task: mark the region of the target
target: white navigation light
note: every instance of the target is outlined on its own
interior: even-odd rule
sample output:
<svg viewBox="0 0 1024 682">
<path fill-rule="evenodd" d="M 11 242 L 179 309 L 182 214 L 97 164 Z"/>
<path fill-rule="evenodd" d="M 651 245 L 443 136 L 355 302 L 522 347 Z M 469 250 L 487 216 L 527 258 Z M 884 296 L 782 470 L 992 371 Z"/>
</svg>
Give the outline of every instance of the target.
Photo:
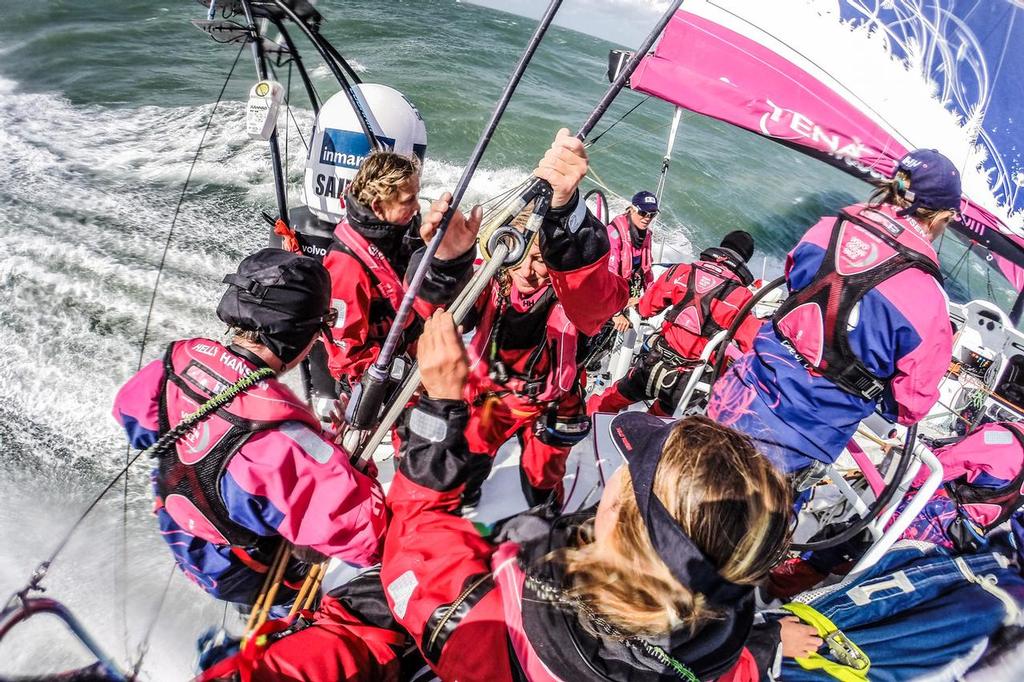
<svg viewBox="0 0 1024 682">
<path fill-rule="evenodd" d="M 276 127 L 280 105 L 283 98 L 283 88 L 280 83 L 268 80 L 261 80 L 251 88 L 246 110 L 246 130 L 249 136 L 255 139 L 269 140 Z"/>
<path fill-rule="evenodd" d="M 321 219 L 336 223 L 345 217 L 344 199 L 345 191 L 371 147 L 360 120 L 344 92 L 339 92 L 328 99 L 322 107 L 315 123 L 304 175 L 304 196 L 308 208 Z M 397 90 L 383 85 L 363 83 L 354 88 L 366 115 L 371 129 L 385 148 L 407 156 L 416 156 L 422 161 L 425 155 L 427 140 L 426 127 L 416 107 Z"/>
</svg>

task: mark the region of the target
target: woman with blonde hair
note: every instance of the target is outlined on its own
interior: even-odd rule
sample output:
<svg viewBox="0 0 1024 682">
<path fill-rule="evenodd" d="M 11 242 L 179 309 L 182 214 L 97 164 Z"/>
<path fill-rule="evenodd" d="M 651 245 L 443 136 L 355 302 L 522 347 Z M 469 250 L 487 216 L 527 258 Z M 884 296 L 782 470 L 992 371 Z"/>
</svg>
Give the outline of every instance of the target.
<svg viewBox="0 0 1024 682">
<path fill-rule="evenodd" d="M 344 198 L 345 218 L 335 227 L 334 240 L 323 261 L 331 276 L 331 299 L 338 316 L 326 345 L 328 369 L 333 377 L 354 385 L 377 356 L 404 296 L 406 274 L 414 271 L 433 232 L 433 227 L 422 228 L 420 218 L 420 163 L 417 159 L 390 152 L 374 152 L 363 161 Z M 480 215 L 478 211 L 466 223 L 461 213 L 454 217 L 426 276 L 415 305 L 416 315 L 410 316 L 407 322 L 404 351 L 419 333 L 422 316 L 428 316 L 434 308 L 448 303 L 471 273 L 475 254 L 475 241 Z M 450 201 L 450 193 L 441 198 Z"/>
<path fill-rule="evenodd" d="M 438 313 L 428 320 L 418 349 L 425 395 L 411 414 L 409 450 L 400 464 L 387 499 L 392 516 L 380 578 L 396 620 L 410 633 L 438 677 L 445 680 L 629 680 L 714 679 L 734 669 L 743 656 L 746 669 L 763 668 L 745 648 L 754 620 L 754 588 L 782 556 L 788 543 L 791 500 L 786 481 L 742 434 L 695 416 L 669 426 L 647 414 L 625 413 L 611 421 L 612 440 L 627 462 L 609 480 L 597 508 L 554 519 L 528 513 L 506 522 L 492 543 L 457 513 L 471 458 L 464 433 L 469 408 L 461 398 L 469 367 L 460 337 L 448 313 Z M 818 644 L 797 626 L 805 652 Z"/>
</svg>

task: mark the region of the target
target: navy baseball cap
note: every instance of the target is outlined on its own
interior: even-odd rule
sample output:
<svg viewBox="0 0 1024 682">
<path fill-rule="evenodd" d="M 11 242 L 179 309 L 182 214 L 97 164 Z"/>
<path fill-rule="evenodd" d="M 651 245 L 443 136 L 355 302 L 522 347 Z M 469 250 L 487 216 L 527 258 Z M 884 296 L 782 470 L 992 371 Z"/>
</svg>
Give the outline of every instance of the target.
<svg viewBox="0 0 1024 682">
<path fill-rule="evenodd" d="M 712 604 L 719 607 L 733 608 L 752 593 L 753 588 L 731 582 L 720 575 L 715 565 L 685 533 L 679 523 L 669 512 L 652 489 L 664 446 L 678 422 L 674 421 L 667 422 L 658 417 L 642 412 L 631 411 L 621 413 L 613 418 L 609 426 L 612 440 L 628 466 L 636 501 L 654 550 L 680 583 L 701 594 Z"/>
<path fill-rule="evenodd" d="M 649 213 L 657 212 L 659 210 L 658 201 L 655 195 L 648 191 L 642 191 L 635 194 L 631 201 L 632 206 L 642 211 Z"/>
<path fill-rule="evenodd" d="M 903 195 L 912 203 L 909 207 L 899 212 L 899 215 L 909 215 L 919 208 L 959 211 L 961 203 L 961 181 L 959 171 L 949 159 L 935 149 L 919 149 L 910 152 L 901 159 L 897 167 L 897 172 L 902 171 L 909 175 L 910 180 L 909 187 Z"/>
</svg>

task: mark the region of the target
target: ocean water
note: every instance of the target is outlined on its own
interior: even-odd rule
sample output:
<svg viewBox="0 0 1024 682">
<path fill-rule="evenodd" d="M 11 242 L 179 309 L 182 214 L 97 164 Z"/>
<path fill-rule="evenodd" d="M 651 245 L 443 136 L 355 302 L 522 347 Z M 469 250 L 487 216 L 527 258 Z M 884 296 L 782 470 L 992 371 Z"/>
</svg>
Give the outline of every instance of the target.
<svg viewBox="0 0 1024 682">
<path fill-rule="evenodd" d="M 0 239 L 0 597 L 19 588 L 92 497 L 125 461 L 123 438 L 108 412 L 116 389 L 140 363 L 157 357 L 170 339 L 222 332 L 214 314 L 222 275 L 267 240 L 259 210 L 273 210 L 271 171 L 265 145 L 248 140 L 244 132 L 244 99 L 256 76 L 247 50 L 215 113 L 212 107 L 238 47 L 217 45 L 187 22 L 206 13 L 196 2 L 1 0 L 0 10 Z M 531 20 L 451 0 L 321 1 L 325 33 L 361 72 L 363 80 L 396 86 L 420 108 L 430 131 L 423 194 L 433 196 L 453 187 L 514 61 L 534 28 Z M 752 271 L 777 276 L 789 247 L 818 216 L 866 196 L 868 187 L 838 171 L 758 137 L 690 114 L 683 117 L 657 228 L 676 257 L 689 257 L 735 228 L 749 229 L 758 243 Z M 142 672 L 148 679 L 183 679 L 192 669 L 194 636 L 208 626 L 236 620 L 176 575 L 152 523 L 145 462 L 133 469 L 126 492 L 119 486 L 94 512 L 46 578 L 50 593 L 68 604 L 112 655 L 122 661 L 134 658 L 170 574 L 169 599 L 160 612 Z M 467 204 L 494 196 L 525 178 L 559 127 L 577 127 L 606 86 L 605 62 L 610 43 L 564 29 L 553 29 L 538 52 L 471 186 Z M 619 196 L 655 187 L 673 107 L 650 99 L 589 150 L 595 175 Z M 0 644 L 0 674 L 54 670 L 83 660 L 53 623 L 40 622 Z M 968 254 L 949 284 L 954 300 L 983 296 L 1006 305 L 1010 294 L 980 259 Z M 144 351 L 140 350 L 157 268 L 191 161 L 212 112 L 213 119 L 172 234 Z M 291 202 L 301 201 L 302 134 L 289 125 L 288 153 Z M 609 112 L 599 132 L 644 98 L 626 91 Z M 952 270 L 965 249 L 950 237 L 943 244 L 943 259 Z M 295 116 L 302 127 L 311 120 L 296 80 Z M 329 92 L 329 73 L 307 55 L 318 85 Z M 563 11 L 581 11 L 570 0 Z"/>
</svg>

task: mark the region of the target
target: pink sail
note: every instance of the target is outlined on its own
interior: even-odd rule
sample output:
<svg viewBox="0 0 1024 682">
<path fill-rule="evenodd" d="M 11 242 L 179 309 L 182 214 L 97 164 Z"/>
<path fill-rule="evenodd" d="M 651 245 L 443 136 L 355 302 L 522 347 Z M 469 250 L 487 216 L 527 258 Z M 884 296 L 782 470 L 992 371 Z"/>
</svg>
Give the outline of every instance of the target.
<svg viewBox="0 0 1024 682">
<path fill-rule="evenodd" d="M 673 17 L 653 54 L 647 56 L 631 78 L 631 88 L 688 109 L 751 131 L 817 157 L 855 175 L 870 178 L 891 177 L 900 158 L 911 148 L 880 125 L 865 111 L 791 61 L 758 42 L 703 17 L 682 10 Z M 962 220 L 957 232 L 969 240 L 980 243 L 1001 258 L 1000 269 L 1020 292 L 1024 284 L 1020 264 L 1024 264 L 1024 241 L 1011 233 L 998 217 L 964 197 L 961 208 Z"/>
</svg>

